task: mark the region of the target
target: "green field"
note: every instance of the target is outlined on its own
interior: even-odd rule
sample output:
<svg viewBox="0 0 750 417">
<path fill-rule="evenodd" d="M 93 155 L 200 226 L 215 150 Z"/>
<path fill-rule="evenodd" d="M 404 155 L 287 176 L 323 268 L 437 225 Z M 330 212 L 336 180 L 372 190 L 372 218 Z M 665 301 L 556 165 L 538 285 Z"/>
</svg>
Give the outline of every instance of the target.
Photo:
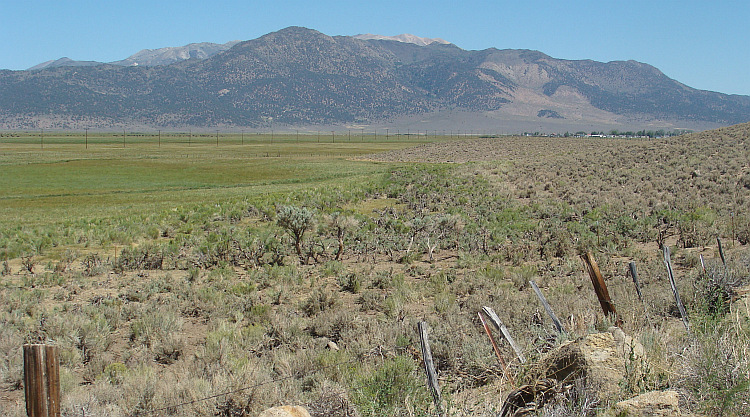
<svg viewBox="0 0 750 417">
<path fill-rule="evenodd" d="M 33 132 L 6 134 L 0 137 L 0 167 L 3 178 L 0 188 L 0 227 L 23 226 L 42 226 L 60 222 L 157 212 L 187 204 L 217 202 L 267 193 L 281 193 L 299 189 L 359 182 L 385 170 L 386 164 L 351 160 L 358 156 L 393 149 L 399 149 L 446 138 L 411 136 L 357 135 L 350 136 L 279 134 L 218 134 L 218 145 L 216 134 L 173 134 L 152 135 L 87 133 L 59 134 Z"/>
</svg>

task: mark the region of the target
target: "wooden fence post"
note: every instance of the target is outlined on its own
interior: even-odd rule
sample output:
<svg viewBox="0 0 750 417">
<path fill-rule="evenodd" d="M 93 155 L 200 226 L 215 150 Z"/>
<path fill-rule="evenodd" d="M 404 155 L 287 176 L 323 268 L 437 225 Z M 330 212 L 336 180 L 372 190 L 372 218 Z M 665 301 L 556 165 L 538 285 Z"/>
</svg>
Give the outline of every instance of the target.
<svg viewBox="0 0 750 417">
<path fill-rule="evenodd" d="M 679 311 L 684 325 L 688 333 L 690 330 L 687 314 L 683 304 L 680 299 L 673 273 L 673 268 L 672 270 L 670 251 L 668 245 L 665 244 L 663 254 L 664 252 L 664 261 L 667 269 L 670 285 Z"/>
<path fill-rule="evenodd" d="M 612 302 L 602 275 L 597 263 L 594 258 L 591 252 L 587 252 L 586 254 L 581 256 L 587 268 L 591 281 L 605 317 L 613 316 L 615 326 L 622 327 L 622 321 L 618 316 L 614 305 Z"/>
<path fill-rule="evenodd" d="M 422 355 L 427 376 L 427 384 L 432 394 L 434 403 L 439 414 L 442 414 L 441 409 L 441 395 L 429 344 L 426 326 L 427 326 L 426 322 L 420 321 L 418 324 L 418 330 L 420 338 Z"/>
<path fill-rule="evenodd" d="M 724 267 L 726 268 L 726 261 L 724 253 L 722 244 L 720 238 L 717 237 L 718 250 Z"/>
<path fill-rule="evenodd" d="M 519 359 L 520 363 L 525 363 L 526 361 L 521 349 L 518 346 L 510 334 L 509 330 L 499 318 L 492 308 L 484 306 L 483 311 L 496 328 L 496 329 L 500 330 L 505 338 L 509 343 Z"/>
<path fill-rule="evenodd" d="M 28 344 L 23 346 L 24 364 L 24 382 L 27 417 L 57 417 L 61 416 L 60 407 L 59 357 L 59 347 L 40 344 Z"/>
<path fill-rule="evenodd" d="M 636 289 L 636 291 L 640 301 L 643 303 L 645 303 L 643 298 L 636 267 L 636 263 L 632 260 L 629 264 L 629 269 L 631 276 L 632 279 Z"/>
<path fill-rule="evenodd" d="M 496 342 L 489 327 L 486 322 L 481 312 L 478 312 L 478 315 L 481 322 L 485 331 L 489 338 L 494 351 L 499 362 L 502 368 L 505 375 L 512 386 L 515 386 L 515 383 L 512 377 L 508 371 L 507 365 L 500 352 Z"/>
<path fill-rule="evenodd" d="M 546 311 L 552 320 L 555 326 L 558 333 L 567 333 L 562 324 L 553 311 L 551 307 L 544 296 L 541 291 L 533 280 L 530 280 L 529 282 Z"/>
</svg>

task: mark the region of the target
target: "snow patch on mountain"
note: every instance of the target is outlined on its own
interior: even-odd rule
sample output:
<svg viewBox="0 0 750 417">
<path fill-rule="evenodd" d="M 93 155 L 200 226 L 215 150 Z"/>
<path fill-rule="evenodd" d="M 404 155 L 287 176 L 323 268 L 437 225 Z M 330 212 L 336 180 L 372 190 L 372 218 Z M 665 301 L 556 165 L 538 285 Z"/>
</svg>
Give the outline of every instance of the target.
<svg viewBox="0 0 750 417">
<path fill-rule="evenodd" d="M 389 40 L 415 44 L 421 46 L 426 46 L 434 43 L 443 44 L 449 44 L 451 43 L 440 38 L 428 38 L 420 37 L 410 34 L 402 34 L 394 36 L 388 36 L 373 34 L 359 34 L 352 37 L 361 40 Z"/>
</svg>

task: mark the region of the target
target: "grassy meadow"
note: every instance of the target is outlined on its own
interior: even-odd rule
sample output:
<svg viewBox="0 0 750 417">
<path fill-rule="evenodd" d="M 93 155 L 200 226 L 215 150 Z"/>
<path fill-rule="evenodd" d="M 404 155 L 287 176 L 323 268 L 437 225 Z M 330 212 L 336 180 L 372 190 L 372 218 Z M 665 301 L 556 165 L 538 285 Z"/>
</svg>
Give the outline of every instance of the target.
<svg viewBox="0 0 750 417">
<path fill-rule="evenodd" d="M 557 399 L 531 416 L 606 416 L 617 401 L 652 390 L 677 389 L 684 410 L 707 415 L 747 415 L 750 380 L 750 290 L 750 155 L 747 125 L 667 139 L 553 138 L 505 137 L 485 138 L 361 135 L 231 134 L 216 133 L 139 135 L 117 134 L 2 133 L 0 143 L 0 406 L 10 416 L 24 416 L 21 345 L 44 341 L 60 346 L 63 415 L 253 416 L 269 406 L 303 403 L 314 416 L 438 416 L 426 387 L 416 322 L 426 320 L 443 397 L 443 416 L 496 416 L 511 389 L 538 379 L 534 364 L 555 346 L 611 327 L 611 318 L 603 317 L 579 255 L 591 250 L 600 265 L 626 333 L 641 341 L 647 361 L 635 371 L 631 361 L 616 393 L 602 397 L 592 385 L 561 386 Z M 499 345 L 509 369 L 499 366 L 476 313 L 490 305 L 512 332 L 529 362 L 521 365 L 505 341 Z M 677 283 L 693 327 L 690 333 L 681 324 L 660 255 L 664 245 L 671 249 Z M 537 282 L 569 332 L 558 336 L 529 286 L 529 279 Z M 645 302 L 639 300 L 627 271 L 631 260 L 638 264 Z M 726 265 L 719 259 L 717 236 L 725 244 Z"/>
<path fill-rule="evenodd" d="M 218 144 L 216 134 L 162 134 L 160 139 L 157 135 L 129 134 L 116 134 L 62 134 L 34 132 L 28 133 L 7 134 L 0 139 L 0 162 L 4 180 L 0 192 L 3 210 L 0 220 L 1 226 L 20 225 L 33 227 L 61 221 L 151 213 L 197 201 L 220 202 L 224 199 L 287 192 L 307 187 L 332 186 L 360 181 L 364 177 L 385 171 L 382 164 L 348 161 L 355 156 L 412 146 L 427 140 L 413 135 L 377 139 L 374 135 L 337 136 L 297 135 L 218 134 Z"/>
</svg>

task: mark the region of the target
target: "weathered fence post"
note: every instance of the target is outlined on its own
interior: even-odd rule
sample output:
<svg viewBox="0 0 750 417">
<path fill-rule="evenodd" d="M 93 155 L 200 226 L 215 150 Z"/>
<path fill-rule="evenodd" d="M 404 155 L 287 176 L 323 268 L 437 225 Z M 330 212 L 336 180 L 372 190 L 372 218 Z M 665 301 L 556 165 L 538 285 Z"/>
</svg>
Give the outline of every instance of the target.
<svg viewBox="0 0 750 417">
<path fill-rule="evenodd" d="M 504 324 L 499 318 L 492 308 L 484 306 L 483 311 L 496 328 L 501 331 L 506 340 L 507 340 L 516 354 L 522 364 L 526 362 L 526 360 L 521 350 L 518 346 L 507 328 Z"/>
<path fill-rule="evenodd" d="M 622 321 L 618 316 L 614 305 L 612 302 L 602 275 L 597 263 L 594 258 L 591 252 L 587 252 L 586 254 L 581 256 L 582 259 L 587 268 L 591 281 L 605 317 L 613 316 L 615 321 L 614 324 L 620 328 L 622 325 Z"/>
<path fill-rule="evenodd" d="M 418 324 L 418 330 L 420 338 L 421 346 L 425 369 L 427 376 L 427 384 L 432 394 L 434 403 L 439 414 L 441 414 L 441 396 L 436 373 L 429 344 L 426 326 L 427 326 L 426 322 L 420 321 Z"/>
<path fill-rule="evenodd" d="M 629 269 L 631 276 L 632 279 L 635 286 L 638 297 L 641 302 L 644 302 L 641 289 L 635 262 L 631 261 L 629 264 Z"/>
<path fill-rule="evenodd" d="M 555 326 L 558 333 L 567 333 L 562 324 L 553 311 L 546 299 L 537 285 L 532 279 L 529 282 L 546 311 L 552 320 Z"/>
<path fill-rule="evenodd" d="M 629 264 L 629 270 L 638 296 L 643 306 L 646 319 L 648 319 L 649 314 L 647 306 L 642 294 L 641 285 L 639 280 L 635 262 L 631 261 Z"/>
<path fill-rule="evenodd" d="M 665 244 L 663 254 L 664 252 L 664 261 L 666 266 L 671 287 L 673 294 L 685 328 L 689 333 L 690 329 L 688 319 L 685 308 L 681 301 L 676 284 L 673 273 L 673 268 L 672 270 L 670 251 L 668 245 Z"/>
<path fill-rule="evenodd" d="M 726 261 L 722 245 L 720 238 L 717 237 L 718 250 L 724 267 L 726 268 Z"/>
<path fill-rule="evenodd" d="M 24 382 L 27 416 L 32 417 L 57 417 L 61 416 L 60 407 L 59 357 L 59 347 L 40 344 L 28 344 L 23 346 L 24 364 Z"/>
<path fill-rule="evenodd" d="M 489 338 L 494 351 L 497 358 L 503 370 L 504 374 L 513 387 L 515 383 L 508 371 L 507 365 L 500 352 L 496 342 L 489 327 L 486 322 L 481 312 L 478 313 L 479 318 L 483 326 L 485 331 Z"/>
</svg>

